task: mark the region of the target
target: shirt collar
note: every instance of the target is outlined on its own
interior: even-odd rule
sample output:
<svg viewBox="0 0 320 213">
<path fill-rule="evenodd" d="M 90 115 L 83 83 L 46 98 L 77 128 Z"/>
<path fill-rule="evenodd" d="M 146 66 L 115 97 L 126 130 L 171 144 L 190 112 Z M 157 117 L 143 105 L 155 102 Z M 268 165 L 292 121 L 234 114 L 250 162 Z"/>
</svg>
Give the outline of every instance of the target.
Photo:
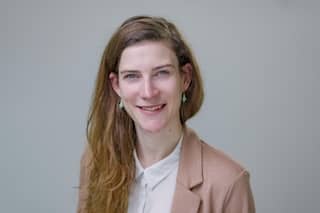
<svg viewBox="0 0 320 213">
<path fill-rule="evenodd" d="M 144 169 L 141 164 L 134 149 L 134 157 L 136 166 L 136 170 L 135 181 L 141 181 L 143 178 L 144 180 L 152 190 L 153 189 L 163 180 L 176 168 L 178 168 L 179 159 L 182 141 L 183 139 L 183 134 L 182 134 L 178 142 L 178 143 L 174 149 L 168 156 L 152 165 L 149 167 Z"/>
</svg>

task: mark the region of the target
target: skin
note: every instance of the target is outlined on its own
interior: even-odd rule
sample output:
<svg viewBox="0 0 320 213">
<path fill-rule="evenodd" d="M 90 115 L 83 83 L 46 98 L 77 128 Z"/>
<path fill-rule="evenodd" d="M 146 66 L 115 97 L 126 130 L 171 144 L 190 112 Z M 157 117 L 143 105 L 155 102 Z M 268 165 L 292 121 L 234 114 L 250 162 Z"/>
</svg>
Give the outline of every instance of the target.
<svg viewBox="0 0 320 213">
<path fill-rule="evenodd" d="M 182 126 L 180 122 L 179 113 L 182 93 L 188 88 L 191 80 L 191 65 L 187 64 L 182 67 L 179 67 L 177 58 L 175 54 L 165 42 L 145 41 L 128 47 L 122 52 L 119 63 L 119 74 L 111 73 L 109 76 L 114 90 L 122 100 L 125 109 L 134 122 L 136 128 L 138 139 L 136 147 L 137 154 L 142 166 L 147 167 L 166 157 L 175 147 L 182 133 Z"/>
</svg>

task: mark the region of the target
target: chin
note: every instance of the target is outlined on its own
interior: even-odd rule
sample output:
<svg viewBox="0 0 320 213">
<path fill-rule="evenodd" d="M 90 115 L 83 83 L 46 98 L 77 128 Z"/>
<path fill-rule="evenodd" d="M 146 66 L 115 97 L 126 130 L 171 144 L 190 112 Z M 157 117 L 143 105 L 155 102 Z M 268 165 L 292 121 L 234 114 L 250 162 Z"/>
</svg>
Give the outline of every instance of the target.
<svg viewBox="0 0 320 213">
<path fill-rule="evenodd" d="M 140 128 L 145 131 L 148 132 L 153 133 L 157 133 L 164 129 L 165 129 L 165 125 L 161 125 L 158 121 L 157 123 L 153 123 L 147 124 L 145 123 L 141 125 L 142 124 L 139 124 Z"/>
</svg>

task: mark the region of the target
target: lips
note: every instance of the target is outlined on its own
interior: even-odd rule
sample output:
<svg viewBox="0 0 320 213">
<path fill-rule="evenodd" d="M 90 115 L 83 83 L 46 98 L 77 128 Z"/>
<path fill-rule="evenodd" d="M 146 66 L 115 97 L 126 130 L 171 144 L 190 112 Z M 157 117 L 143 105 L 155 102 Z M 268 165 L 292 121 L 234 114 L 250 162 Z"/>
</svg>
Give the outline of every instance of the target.
<svg viewBox="0 0 320 213">
<path fill-rule="evenodd" d="M 146 111 L 151 112 L 155 112 L 160 110 L 164 108 L 165 106 L 165 104 L 158 104 L 160 105 L 145 106 L 138 106 L 140 109 Z"/>
</svg>

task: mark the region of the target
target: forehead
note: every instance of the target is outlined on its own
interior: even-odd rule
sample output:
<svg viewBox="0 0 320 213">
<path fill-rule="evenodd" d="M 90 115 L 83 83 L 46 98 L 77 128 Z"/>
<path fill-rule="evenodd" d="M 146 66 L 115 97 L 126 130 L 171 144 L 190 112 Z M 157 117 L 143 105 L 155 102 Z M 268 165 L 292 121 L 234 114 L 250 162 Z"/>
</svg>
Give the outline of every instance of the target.
<svg viewBox="0 0 320 213">
<path fill-rule="evenodd" d="M 126 70 L 144 70 L 151 69 L 154 67 L 160 66 L 164 64 L 171 64 L 176 67 L 178 66 L 177 58 L 175 54 L 169 46 L 168 44 L 162 41 L 144 41 L 125 48 L 121 55 L 119 63 L 119 71 Z"/>
</svg>

